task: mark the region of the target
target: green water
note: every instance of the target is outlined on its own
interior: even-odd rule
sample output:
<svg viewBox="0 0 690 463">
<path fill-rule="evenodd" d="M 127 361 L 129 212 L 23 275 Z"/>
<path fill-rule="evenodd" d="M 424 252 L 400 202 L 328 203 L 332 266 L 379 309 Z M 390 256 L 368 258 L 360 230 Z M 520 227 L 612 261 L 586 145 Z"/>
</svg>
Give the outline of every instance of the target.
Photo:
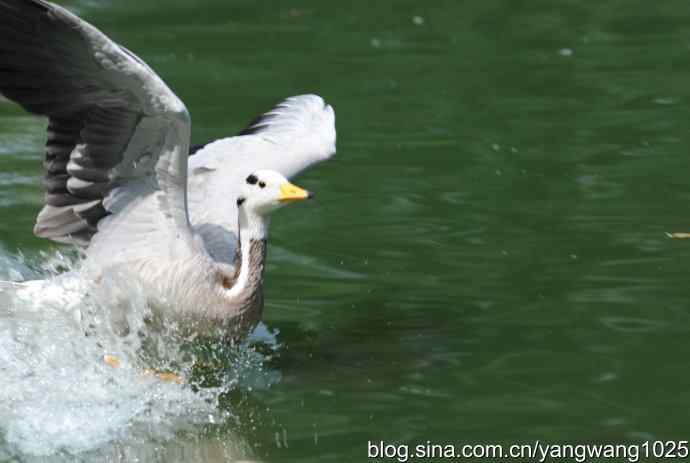
<svg viewBox="0 0 690 463">
<path fill-rule="evenodd" d="M 240 393 L 230 401 L 237 418 L 220 427 L 188 432 L 175 451 L 182 453 L 232 438 L 249 443 L 258 459 L 274 462 L 366 462 L 366 441 L 459 443 L 584 442 L 634 443 L 649 439 L 686 439 L 690 398 L 690 241 L 667 239 L 665 232 L 690 231 L 690 155 L 690 8 L 686 2 L 537 0 L 407 1 L 120 1 L 81 4 L 79 12 L 147 61 L 186 102 L 194 121 L 194 143 L 238 132 L 251 118 L 285 96 L 316 91 L 337 110 L 338 156 L 301 177 L 297 183 L 317 192 L 317 202 L 279 213 L 271 225 L 265 320 L 284 346 L 268 365 L 283 377 L 271 388 Z M 0 245 L 11 252 L 34 253 L 54 246 L 29 234 L 41 200 L 38 174 L 44 123 L 7 104 L 0 104 L 0 132 L 11 144 L 0 144 Z"/>
</svg>

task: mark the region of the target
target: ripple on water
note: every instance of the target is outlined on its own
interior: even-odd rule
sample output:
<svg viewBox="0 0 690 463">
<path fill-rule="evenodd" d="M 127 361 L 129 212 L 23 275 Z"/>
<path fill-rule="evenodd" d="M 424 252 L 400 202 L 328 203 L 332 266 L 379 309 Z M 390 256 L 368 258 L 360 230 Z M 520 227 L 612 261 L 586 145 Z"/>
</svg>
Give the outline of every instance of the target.
<svg viewBox="0 0 690 463">
<path fill-rule="evenodd" d="M 32 158 L 40 159 L 43 155 L 42 148 L 45 142 L 45 128 L 46 124 L 43 118 L 27 116 L 15 116 L 10 118 L 4 118 L 0 117 L 0 128 L 4 134 L 2 142 L 0 145 L 0 160 L 3 155 L 30 154 Z"/>
<path fill-rule="evenodd" d="M 659 320 L 631 317 L 617 317 L 610 316 L 606 317 L 601 317 L 600 320 L 603 325 L 612 330 L 624 333 L 633 334 L 646 333 L 665 330 L 668 326 L 668 323 Z"/>
</svg>

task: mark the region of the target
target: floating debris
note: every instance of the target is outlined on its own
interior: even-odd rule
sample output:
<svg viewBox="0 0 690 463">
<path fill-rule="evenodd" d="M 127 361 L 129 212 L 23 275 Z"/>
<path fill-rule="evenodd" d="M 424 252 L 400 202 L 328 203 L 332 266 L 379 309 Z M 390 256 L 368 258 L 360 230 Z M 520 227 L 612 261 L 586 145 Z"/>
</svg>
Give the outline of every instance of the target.
<svg viewBox="0 0 690 463">
<path fill-rule="evenodd" d="M 672 233 L 668 233 L 667 231 L 666 236 L 673 239 L 690 239 L 690 233 L 682 232 Z"/>
</svg>

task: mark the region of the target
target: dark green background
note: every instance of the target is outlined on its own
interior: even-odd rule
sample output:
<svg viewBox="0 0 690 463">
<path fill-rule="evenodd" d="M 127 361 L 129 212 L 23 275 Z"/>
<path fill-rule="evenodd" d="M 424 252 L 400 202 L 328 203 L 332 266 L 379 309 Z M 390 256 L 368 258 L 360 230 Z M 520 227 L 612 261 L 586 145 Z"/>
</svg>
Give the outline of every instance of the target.
<svg viewBox="0 0 690 463">
<path fill-rule="evenodd" d="M 666 231 L 690 231 L 690 156 L 690 4 L 686 1 L 475 0 L 471 1 L 339 1 L 120 0 L 77 4 L 78 12 L 147 61 L 185 101 L 193 117 L 193 142 L 235 134 L 254 116 L 289 94 L 320 93 L 337 110 L 338 156 L 301 177 L 297 183 L 317 192 L 317 202 L 278 213 L 273 222 L 270 241 L 265 320 L 284 345 L 268 367 L 280 372 L 282 380 L 270 388 L 244 394 L 224 427 L 201 431 L 186 446 L 202 445 L 205 439 L 237 437 L 255 447 L 257 458 L 278 462 L 365 462 L 367 440 L 414 443 L 608 442 L 632 443 L 650 439 L 687 439 L 690 398 L 690 242 L 667 239 Z M 45 123 L 8 104 L 0 102 L 0 245 L 10 252 L 36 253 L 54 246 L 29 234 L 40 205 L 39 161 Z M 286 433 L 289 448 L 276 445 L 276 435 Z"/>
</svg>

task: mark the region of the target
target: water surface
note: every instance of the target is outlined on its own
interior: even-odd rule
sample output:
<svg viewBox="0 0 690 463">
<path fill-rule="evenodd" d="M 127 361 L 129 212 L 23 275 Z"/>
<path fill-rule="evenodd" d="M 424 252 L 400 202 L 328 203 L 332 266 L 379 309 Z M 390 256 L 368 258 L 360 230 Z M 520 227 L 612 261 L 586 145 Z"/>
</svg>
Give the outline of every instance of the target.
<svg viewBox="0 0 690 463">
<path fill-rule="evenodd" d="M 0 461 L 70 458 L 154 461 L 218 461 L 325 462 L 364 461 L 367 440 L 413 443 L 615 442 L 631 443 L 649 439 L 685 439 L 689 404 L 690 242 L 671 240 L 664 233 L 690 230 L 690 156 L 690 11 L 684 1 L 605 0 L 600 2 L 484 0 L 419 2 L 407 1 L 145 1 L 77 1 L 68 4 L 151 64 L 187 104 L 192 114 L 194 143 L 235 133 L 256 115 L 286 96 L 316 91 L 336 108 L 339 155 L 300 178 L 298 183 L 318 193 L 318 202 L 280 212 L 271 225 L 265 320 L 273 347 L 240 355 L 238 375 L 221 391 L 198 392 L 129 379 L 82 365 L 100 352 L 59 333 L 76 333 L 69 321 L 46 307 L 47 316 L 4 314 L 0 328 L 19 323 L 32 333 L 29 343 L 20 331 L 1 332 L 0 357 L 20 361 L 21 373 L 0 362 L 4 386 L 31 391 L 13 406 L 0 405 Z M 0 278 L 16 280 L 48 275 L 58 247 L 29 234 L 41 203 L 39 168 L 45 122 L 0 101 Z M 69 420 L 75 427 L 48 434 L 54 416 Z M 42 397 L 40 383 L 50 383 L 52 367 L 65 376 Z M 29 347 L 55 363 L 33 364 Z M 84 377 L 79 394 L 69 381 L 75 370 Z M 91 405 L 87 413 L 79 413 L 80 402 Z M 84 423 L 93 432 L 82 440 Z"/>
</svg>

